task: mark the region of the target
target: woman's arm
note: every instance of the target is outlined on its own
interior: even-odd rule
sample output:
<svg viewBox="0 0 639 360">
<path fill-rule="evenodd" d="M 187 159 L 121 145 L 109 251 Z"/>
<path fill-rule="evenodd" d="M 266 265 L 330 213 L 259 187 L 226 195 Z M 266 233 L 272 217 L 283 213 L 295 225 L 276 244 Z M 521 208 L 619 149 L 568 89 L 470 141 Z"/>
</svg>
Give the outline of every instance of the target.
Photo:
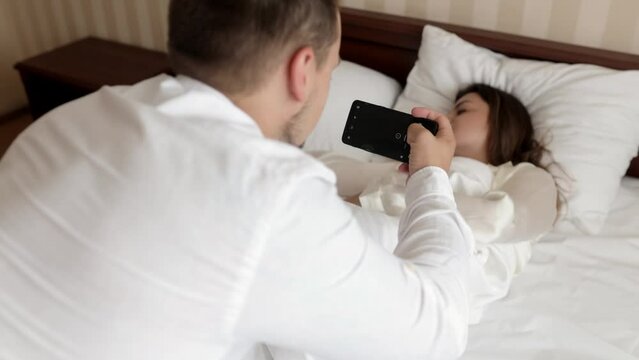
<svg viewBox="0 0 639 360">
<path fill-rule="evenodd" d="M 478 243 L 512 243 L 536 240 L 552 229 L 557 213 L 556 204 L 557 192 L 554 181 L 551 175 L 542 169 L 527 163 L 523 163 L 516 166 L 504 165 L 499 167 L 492 182 L 491 190 L 479 196 L 469 195 L 462 191 L 457 191 L 455 195 L 460 212 L 471 228 Z"/>
<path fill-rule="evenodd" d="M 338 194 L 343 197 L 355 200 L 371 181 L 382 177 L 396 170 L 401 163 L 391 160 L 383 162 L 366 162 L 354 159 L 332 152 L 324 153 L 312 153 L 311 155 L 321 162 L 335 173 L 337 182 Z M 352 200 L 348 202 L 354 203 Z"/>
<path fill-rule="evenodd" d="M 514 205 L 514 214 L 512 228 L 507 229 L 507 237 L 515 241 L 535 241 L 552 229 L 557 216 L 557 189 L 553 178 L 548 172 L 529 163 L 523 163 L 511 168 L 501 168 L 497 171 L 492 187 L 497 191 L 501 191 L 508 195 Z"/>
</svg>

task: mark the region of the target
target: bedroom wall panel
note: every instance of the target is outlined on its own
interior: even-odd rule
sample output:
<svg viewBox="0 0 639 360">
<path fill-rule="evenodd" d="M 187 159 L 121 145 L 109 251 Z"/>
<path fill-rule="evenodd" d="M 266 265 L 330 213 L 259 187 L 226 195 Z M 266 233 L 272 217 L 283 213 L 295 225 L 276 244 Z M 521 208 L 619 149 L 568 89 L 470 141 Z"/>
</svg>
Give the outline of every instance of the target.
<svg viewBox="0 0 639 360">
<path fill-rule="evenodd" d="M 14 31 L 14 21 L 18 21 L 17 14 L 13 14 L 9 12 L 7 1 L 3 0 L 0 4 L 0 115 L 7 112 L 14 110 L 24 105 L 25 100 L 25 96 L 19 82 L 17 74 L 13 71 L 12 67 L 15 60 L 23 56 L 23 45 L 26 41 L 23 33 L 20 37 L 15 36 Z"/>
<path fill-rule="evenodd" d="M 75 40 L 91 35 L 119 41 L 157 50 L 165 50 L 168 4 L 170 0 L 0 0 L 0 115 L 8 113 L 26 105 L 26 98 L 18 75 L 12 65 L 23 59 L 52 49 Z"/>
<path fill-rule="evenodd" d="M 341 0 L 342 5 L 357 8 L 407 16 L 516 34 L 526 36 L 639 54 L 639 1 L 635 0 Z"/>
<path fill-rule="evenodd" d="M 552 40 L 639 54 L 639 1 L 635 0 L 341 0 L 341 4 L 345 6 L 481 28 Z M 169 0 L 0 0 L 0 115 L 24 106 L 26 101 L 17 73 L 11 68 L 15 62 L 88 35 L 92 35 L 159 50 L 165 50 L 166 32 L 166 19 Z"/>
</svg>

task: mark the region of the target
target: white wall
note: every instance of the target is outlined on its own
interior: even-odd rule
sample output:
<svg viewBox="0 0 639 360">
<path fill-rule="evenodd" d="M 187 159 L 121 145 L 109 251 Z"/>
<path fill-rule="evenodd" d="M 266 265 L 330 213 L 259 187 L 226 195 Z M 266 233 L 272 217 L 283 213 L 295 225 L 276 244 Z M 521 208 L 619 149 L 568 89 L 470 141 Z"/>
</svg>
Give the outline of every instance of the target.
<svg viewBox="0 0 639 360">
<path fill-rule="evenodd" d="M 341 0 L 342 5 L 352 7 L 420 18 L 539 38 L 630 53 L 639 54 L 639 0 Z"/>
<path fill-rule="evenodd" d="M 19 79 L 17 72 L 13 70 L 13 66 L 16 60 L 23 56 L 21 51 L 20 44 L 14 31 L 14 24 L 12 14 L 7 8 L 7 0 L 0 1 L 0 114 L 14 110 L 24 106 L 26 98 Z"/>
</svg>

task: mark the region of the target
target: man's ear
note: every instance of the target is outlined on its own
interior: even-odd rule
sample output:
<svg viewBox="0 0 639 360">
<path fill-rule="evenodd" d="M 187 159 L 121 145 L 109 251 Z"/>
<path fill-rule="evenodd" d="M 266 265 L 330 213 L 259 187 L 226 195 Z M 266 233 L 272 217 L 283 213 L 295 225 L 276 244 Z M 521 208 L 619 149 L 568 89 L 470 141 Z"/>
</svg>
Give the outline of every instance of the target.
<svg viewBox="0 0 639 360">
<path fill-rule="evenodd" d="M 315 80 L 316 64 L 315 53 L 311 47 L 304 47 L 297 50 L 292 56 L 289 64 L 288 73 L 288 86 L 290 95 L 297 101 L 305 102 L 310 94 Z"/>
</svg>

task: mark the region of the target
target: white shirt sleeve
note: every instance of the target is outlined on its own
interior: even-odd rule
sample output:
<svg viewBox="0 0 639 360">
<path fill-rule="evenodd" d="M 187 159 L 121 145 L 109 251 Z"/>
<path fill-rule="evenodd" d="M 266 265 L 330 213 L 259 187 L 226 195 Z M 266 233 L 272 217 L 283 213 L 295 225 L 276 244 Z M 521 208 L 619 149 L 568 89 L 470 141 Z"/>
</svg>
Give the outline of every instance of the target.
<svg viewBox="0 0 639 360">
<path fill-rule="evenodd" d="M 458 357 L 465 349 L 468 323 L 468 284 L 472 234 L 457 211 L 447 174 L 439 168 L 426 168 L 414 174 L 408 181 L 406 194 L 407 210 L 400 220 L 399 242 L 394 255 L 385 250 L 379 241 L 370 237 L 349 208 L 336 194 L 333 184 L 317 179 L 311 179 L 294 186 L 280 210 L 274 213 L 272 230 L 263 241 L 262 257 L 255 274 L 236 328 L 237 338 L 250 342 L 261 342 L 301 351 L 325 359 L 417 359 L 430 358 L 445 359 Z"/>
</svg>

